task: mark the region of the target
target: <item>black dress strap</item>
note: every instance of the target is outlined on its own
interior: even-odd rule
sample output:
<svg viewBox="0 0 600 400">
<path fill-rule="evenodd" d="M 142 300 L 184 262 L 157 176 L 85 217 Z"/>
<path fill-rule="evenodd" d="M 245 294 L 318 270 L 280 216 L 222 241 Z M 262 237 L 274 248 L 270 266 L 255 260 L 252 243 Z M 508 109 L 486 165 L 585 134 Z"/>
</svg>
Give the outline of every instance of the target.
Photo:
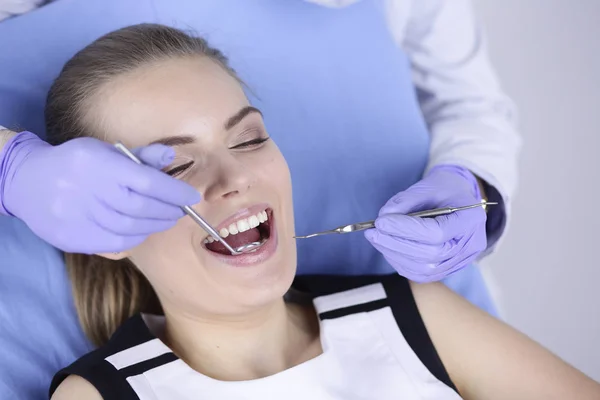
<svg viewBox="0 0 600 400">
<path fill-rule="evenodd" d="M 124 368 L 118 369 L 105 358 L 154 339 L 156 338 L 151 334 L 140 314 L 136 315 L 124 323 L 111 338 L 106 345 L 84 356 L 69 366 L 59 371 L 53 378 L 49 393 L 51 397 L 61 383 L 70 375 L 76 375 L 82 377 L 94 386 L 105 400 L 139 400 L 138 396 L 127 381 L 127 377 L 139 374 L 158 366 L 173 361 L 178 358 L 172 353 L 166 353 L 143 361 Z"/>
<path fill-rule="evenodd" d="M 53 378 L 50 389 L 50 398 L 61 383 L 70 375 L 76 375 L 81 377 L 86 380 L 97 389 L 103 399 L 128 400 L 140 400 L 135 392 L 125 379 L 114 366 L 107 361 L 98 353 L 92 352 L 78 360 L 74 363 L 58 372 Z"/>
<path fill-rule="evenodd" d="M 411 289 L 408 280 L 396 274 L 399 279 L 388 279 L 382 282 L 389 300 L 393 315 L 400 330 L 413 351 L 427 368 L 435 377 L 458 393 L 457 389 L 446 370 L 429 335 L 417 306 Z"/>
</svg>

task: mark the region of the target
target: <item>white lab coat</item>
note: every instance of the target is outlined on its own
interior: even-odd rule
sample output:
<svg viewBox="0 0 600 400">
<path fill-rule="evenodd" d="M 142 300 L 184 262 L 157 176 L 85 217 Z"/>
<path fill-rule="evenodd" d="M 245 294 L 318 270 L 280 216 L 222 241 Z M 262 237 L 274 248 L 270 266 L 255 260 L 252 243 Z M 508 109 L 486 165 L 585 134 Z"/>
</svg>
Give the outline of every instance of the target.
<svg viewBox="0 0 600 400">
<path fill-rule="evenodd" d="M 440 164 L 454 164 L 466 167 L 496 189 L 504 201 L 507 221 L 510 210 L 510 201 L 517 185 L 517 160 L 521 145 L 521 139 L 516 129 L 516 113 L 513 103 L 503 92 L 488 59 L 483 31 L 473 14 L 470 0 L 383 0 L 389 28 L 397 43 L 407 54 L 412 64 L 413 80 L 418 91 L 420 104 L 431 134 L 430 160 L 427 169 Z M 0 0 L 0 20 L 35 9 L 48 1 L 44 0 Z M 344 7 L 361 0 L 304 0 L 329 7 Z M 487 254 L 494 248 L 505 229 L 503 224 L 496 232 L 491 232 L 488 238 L 489 246 Z"/>
</svg>

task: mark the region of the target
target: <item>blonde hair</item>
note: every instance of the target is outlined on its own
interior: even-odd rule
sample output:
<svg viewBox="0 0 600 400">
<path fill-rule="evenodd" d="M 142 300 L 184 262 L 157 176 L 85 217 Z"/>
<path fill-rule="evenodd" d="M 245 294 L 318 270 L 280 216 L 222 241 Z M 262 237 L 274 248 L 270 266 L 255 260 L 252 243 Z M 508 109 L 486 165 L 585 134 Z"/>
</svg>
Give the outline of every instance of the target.
<svg viewBox="0 0 600 400">
<path fill-rule="evenodd" d="M 100 346 L 106 343 L 119 326 L 130 317 L 141 312 L 156 314 L 161 314 L 162 310 L 156 294 L 150 284 L 140 271 L 127 259 L 115 261 L 96 255 L 73 254 L 67 253 L 65 257 L 66 267 L 71 281 L 74 299 L 80 323 L 86 335 L 95 345 Z"/>
<path fill-rule="evenodd" d="M 45 116 L 48 143 L 57 145 L 78 137 L 92 136 L 93 127 L 85 126 L 83 116 L 88 106 L 86 102 L 106 83 L 112 79 L 149 63 L 180 57 L 207 57 L 217 63 L 232 76 L 239 80 L 220 51 L 210 47 L 204 39 L 189 35 L 177 29 L 155 24 L 140 24 L 114 31 L 98 39 L 79 52 L 66 63 L 50 90 L 46 101 Z M 94 255 L 66 254 L 65 259 L 67 270 L 71 280 L 75 303 L 80 322 L 85 333 L 93 343 L 99 346 L 107 342 L 110 337 L 124 321 L 139 312 L 162 313 L 160 303 L 150 284 L 137 268 L 127 259 L 115 261 Z"/>
</svg>

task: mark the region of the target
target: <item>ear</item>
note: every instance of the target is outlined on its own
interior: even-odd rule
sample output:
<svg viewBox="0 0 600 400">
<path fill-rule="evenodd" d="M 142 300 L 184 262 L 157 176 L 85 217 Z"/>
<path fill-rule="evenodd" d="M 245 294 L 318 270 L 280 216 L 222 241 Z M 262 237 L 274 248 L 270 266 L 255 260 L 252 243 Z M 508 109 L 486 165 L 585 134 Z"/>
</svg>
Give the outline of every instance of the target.
<svg viewBox="0 0 600 400">
<path fill-rule="evenodd" d="M 100 253 L 96 254 L 96 255 L 115 261 L 123 260 L 123 259 L 128 257 L 130 255 L 126 252 L 117 252 L 113 253 Z"/>
</svg>

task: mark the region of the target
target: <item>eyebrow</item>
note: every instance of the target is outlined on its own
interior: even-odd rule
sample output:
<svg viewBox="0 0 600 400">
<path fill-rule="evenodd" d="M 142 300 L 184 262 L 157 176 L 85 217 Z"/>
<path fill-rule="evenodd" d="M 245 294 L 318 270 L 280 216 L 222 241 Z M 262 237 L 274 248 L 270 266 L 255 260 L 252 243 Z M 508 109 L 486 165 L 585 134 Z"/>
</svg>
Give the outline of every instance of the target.
<svg viewBox="0 0 600 400">
<path fill-rule="evenodd" d="M 151 142 L 150 144 L 161 144 L 172 147 L 177 146 L 181 146 L 194 143 L 196 139 L 192 136 L 184 135 L 178 135 L 159 139 Z M 262 112 L 258 109 L 254 107 L 250 106 L 246 106 L 241 109 L 235 114 L 227 120 L 224 126 L 226 130 L 229 130 L 239 123 L 247 116 L 252 113 L 259 113 L 262 117 Z"/>
<path fill-rule="evenodd" d="M 159 139 L 152 142 L 149 144 L 161 144 L 172 147 L 190 144 L 195 142 L 195 137 L 189 136 L 179 135 L 181 136 L 173 136 Z"/>
<path fill-rule="evenodd" d="M 229 130 L 239 123 L 248 115 L 252 113 L 259 113 L 262 117 L 262 112 L 258 109 L 254 107 L 250 106 L 246 106 L 238 111 L 237 113 L 228 119 L 224 126 L 226 130 Z"/>
</svg>

